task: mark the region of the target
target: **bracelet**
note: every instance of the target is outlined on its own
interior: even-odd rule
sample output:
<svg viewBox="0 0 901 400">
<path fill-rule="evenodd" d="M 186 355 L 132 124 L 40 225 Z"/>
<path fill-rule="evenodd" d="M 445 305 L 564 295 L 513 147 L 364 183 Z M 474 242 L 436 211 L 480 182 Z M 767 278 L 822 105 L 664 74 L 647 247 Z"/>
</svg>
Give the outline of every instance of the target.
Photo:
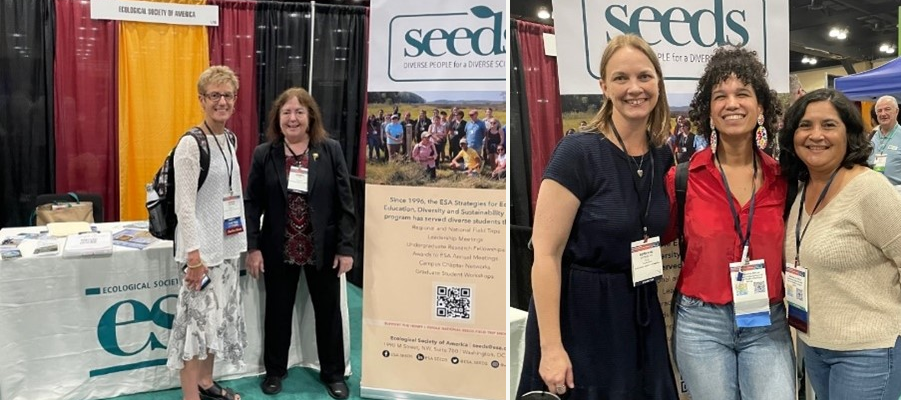
<svg viewBox="0 0 901 400">
<path fill-rule="evenodd" d="M 187 267 L 187 268 L 192 269 L 198 268 L 203 266 L 204 265 L 202 261 L 197 264 L 193 265 L 188 264 Z"/>
</svg>

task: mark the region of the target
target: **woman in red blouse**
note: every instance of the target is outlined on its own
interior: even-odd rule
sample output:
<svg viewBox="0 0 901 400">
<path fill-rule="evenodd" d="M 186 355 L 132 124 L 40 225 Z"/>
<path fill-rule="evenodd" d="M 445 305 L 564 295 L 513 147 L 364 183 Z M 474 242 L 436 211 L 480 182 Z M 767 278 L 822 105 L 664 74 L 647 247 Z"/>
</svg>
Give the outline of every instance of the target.
<svg viewBox="0 0 901 400">
<path fill-rule="evenodd" d="M 710 141 L 711 147 L 695 154 L 690 161 L 682 234 L 684 242 L 683 267 L 677 286 L 675 325 L 673 335 L 674 357 L 693 400 L 747 399 L 790 400 L 795 398 L 794 359 L 783 300 L 784 292 L 782 280 L 784 223 L 783 214 L 787 186 L 776 161 L 762 151 L 772 136 L 780 109 L 776 94 L 766 83 L 766 69 L 752 50 L 728 47 L 717 49 L 706 67 L 691 105 L 690 118 L 698 124 L 698 132 Z M 675 199 L 674 169 L 668 174 L 666 184 L 670 199 Z M 671 228 L 678 219 L 676 203 L 671 201 Z"/>
</svg>

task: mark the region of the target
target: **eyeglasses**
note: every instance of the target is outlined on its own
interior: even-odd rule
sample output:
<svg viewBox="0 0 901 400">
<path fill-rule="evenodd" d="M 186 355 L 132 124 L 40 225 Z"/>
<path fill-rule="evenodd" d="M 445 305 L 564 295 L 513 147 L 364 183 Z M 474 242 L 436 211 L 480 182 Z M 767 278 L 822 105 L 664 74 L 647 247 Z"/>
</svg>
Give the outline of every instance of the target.
<svg viewBox="0 0 901 400">
<path fill-rule="evenodd" d="M 207 99 L 214 102 L 218 102 L 221 98 L 225 98 L 226 102 L 231 102 L 236 99 L 236 95 L 231 93 L 210 92 L 203 95 Z"/>
</svg>

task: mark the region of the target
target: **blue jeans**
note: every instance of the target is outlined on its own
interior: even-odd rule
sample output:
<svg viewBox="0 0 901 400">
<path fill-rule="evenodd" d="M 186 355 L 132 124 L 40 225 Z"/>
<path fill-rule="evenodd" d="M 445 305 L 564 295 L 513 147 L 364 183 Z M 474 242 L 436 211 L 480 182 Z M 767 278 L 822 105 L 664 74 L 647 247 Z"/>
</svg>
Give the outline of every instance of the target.
<svg viewBox="0 0 901 400">
<path fill-rule="evenodd" d="M 677 305 L 675 327 L 673 335 L 674 356 L 679 370 L 693 400 L 795 400 L 795 362 L 784 304 L 778 303 L 770 306 L 771 325 L 766 327 L 738 328 L 735 323 L 733 304 L 721 306 L 706 303 L 698 299 L 680 295 L 675 301 Z"/>
<path fill-rule="evenodd" d="M 892 348 L 888 348 L 854 351 L 836 351 L 808 346 L 800 339 L 799 346 L 803 352 L 807 375 L 818 400 L 842 400 L 846 399 L 861 400 L 879 400 L 886 399 L 895 400 L 901 397 L 901 338 L 898 338 Z"/>
</svg>

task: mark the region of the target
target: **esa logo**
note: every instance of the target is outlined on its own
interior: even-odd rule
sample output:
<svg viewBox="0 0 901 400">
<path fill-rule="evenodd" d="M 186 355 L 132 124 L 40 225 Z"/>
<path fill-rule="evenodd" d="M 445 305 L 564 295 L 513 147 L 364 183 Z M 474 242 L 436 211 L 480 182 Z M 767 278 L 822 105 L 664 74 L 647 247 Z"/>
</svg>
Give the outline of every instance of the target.
<svg viewBox="0 0 901 400">
<path fill-rule="evenodd" d="M 419 26 L 402 29 L 403 35 L 403 56 L 409 58 L 416 58 L 424 55 L 432 57 L 437 57 L 446 55 L 461 56 L 473 55 L 484 56 L 505 54 L 504 40 L 506 35 L 502 11 L 495 11 L 486 6 L 475 6 L 470 9 L 468 13 L 462 13 L 422 16 L 399 16 L 392 19 L 392 26 L 400 18 L 413 18 Z M 397 26 L 408 25 L 404 23 Z"/>
<path fill-rule="evenodd" d="M 167 310 L 175 310 L 176 294 L 169 294 L 158 299 L 152 304 L 148 305 L 134 299 L 123 300 L 114 304 L 104 311 L 97 324 L 97 339 L 104 350 L 109 354 L 120 357 L 129 357 L 139 355 L 146 351 L 151 351 L 168 348 L 154 331 L 171 330 L 175 315 Z M 165 358 L 145 361 L 122 365 L 118 365 L 91 371 L 91 377 L 110 373 L 156 366 L 165 364 Z"/>
<path fill-rule="evenodd" d="M 644 38 L 652 46 L 660 44 L 664 42 L 676 46 L 686 46 L 693 43 L 702 47 L 710 47 L 728 45 L 742 46 L 749 42 L 750 36 L 746 25 L 749 19 L 749 12 L 745 9 L 724 10 L 724 0 L 713 0 L 712 9 L 702 8 L 691 10 L 676 6 L 668 9 L 660 9 L 650 6 L 631 6 L 627 4 L 611 5 L 604 10 L 604 18 L 611 29 L 606 32 L 607 42 L 613 37 L 622 33 L 634 33 Z"/>
</svg>

